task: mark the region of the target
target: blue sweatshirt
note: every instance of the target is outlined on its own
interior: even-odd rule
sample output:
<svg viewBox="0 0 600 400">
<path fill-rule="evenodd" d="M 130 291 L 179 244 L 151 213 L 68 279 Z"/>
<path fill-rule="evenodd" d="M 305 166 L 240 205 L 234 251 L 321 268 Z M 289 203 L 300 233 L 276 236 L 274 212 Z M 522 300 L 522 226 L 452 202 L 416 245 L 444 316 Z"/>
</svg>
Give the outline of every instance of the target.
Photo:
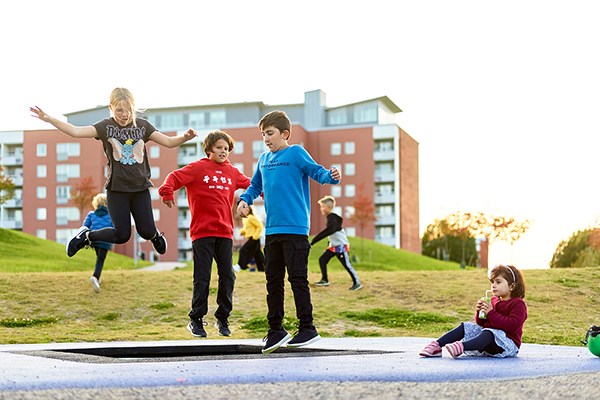
<svg viewBox="0 0 600 400">
<path fill-rule="evenodd" d="M 293 145 L 275 152 L 265 152 L 259 157 L 257 169 L 248 188 L 239 198 L 249 205 L 253 204 L 253 200 L 264 193 L 264 200 L 266 216 L 265 235 L 279 234 L 289 234 L 308 235 L 310 227 L 310 200 L 309 177 L 321 184 L 336 184 L 340 181 L 333 179 L 329 170 L 316 163 L 305 149 L 298 145 Z"/>
</svg>

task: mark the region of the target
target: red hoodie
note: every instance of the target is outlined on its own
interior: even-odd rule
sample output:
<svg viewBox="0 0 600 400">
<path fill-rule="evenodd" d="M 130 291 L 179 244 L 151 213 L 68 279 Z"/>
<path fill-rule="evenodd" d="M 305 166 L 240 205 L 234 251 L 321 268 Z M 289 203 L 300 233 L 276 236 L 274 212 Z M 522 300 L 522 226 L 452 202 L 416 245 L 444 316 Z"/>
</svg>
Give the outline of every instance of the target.
<svg viewBox="0 0 600 400">
<path fill-rule="evenodd" d="M 234 194 L 237 189 L 244 189 L 248 187 L 251 179 L 243 174 L 227 160 L 220 164 L 213 161 L 208 158 L 202 158 L 170 173 L 158 190 L 163 201 L 174 200 L 174 191 L 186 186 L 188 201 L 191 213 L 190 236 L 192 241 L 205 237 L 216 237 L 233 238 L 233 223 L 232 206 L 234 198 Z"/>
</svg>

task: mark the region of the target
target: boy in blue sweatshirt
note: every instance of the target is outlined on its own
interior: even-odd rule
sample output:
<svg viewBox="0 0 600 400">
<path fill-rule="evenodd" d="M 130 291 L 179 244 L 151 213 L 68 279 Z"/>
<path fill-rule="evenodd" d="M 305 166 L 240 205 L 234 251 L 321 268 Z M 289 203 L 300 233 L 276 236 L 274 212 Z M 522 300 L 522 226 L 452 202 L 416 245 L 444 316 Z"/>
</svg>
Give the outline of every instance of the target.
<svg viewBox="0 0 600 400">
<path fill-rule="evenodd" d="M 289 347 L 299 347 L 316 342 L 320 337 L 313 323 L 312 306 L 308 281 L 308 258 L 310 247 L 308 239 L 310 215 L 310 201 L 309 178 L 321 184 L 337 184 L 341 179 L 341 172 L 334 167 L 329 170 L 316 163 L 305 149 L 298 145 L 288 145 L 292 128 L 290 119 L 285 112 L 276 110 L 264 115 L 258 125 L 263 137 L 263 141 L 269 149 L 259 157 L 257 169 L 248 188 L 239 198 L 237 211 L 243 217 L 247 216 L 254 199 L 264 193 L 264 203 L 266 214 L 265 232 L 266 236 L 265 249 L 266 262 L 265 273 L 266 279 L 269 332 L 265 338 L 266 344 L 262 350 L 262 354 L 268 354 L 285 344 Z M 293 338 L 282 326 L 284 315 L 284 282 L 286 267 L 294 298 L 299 325 L 298 332 Z"/>
</svg>

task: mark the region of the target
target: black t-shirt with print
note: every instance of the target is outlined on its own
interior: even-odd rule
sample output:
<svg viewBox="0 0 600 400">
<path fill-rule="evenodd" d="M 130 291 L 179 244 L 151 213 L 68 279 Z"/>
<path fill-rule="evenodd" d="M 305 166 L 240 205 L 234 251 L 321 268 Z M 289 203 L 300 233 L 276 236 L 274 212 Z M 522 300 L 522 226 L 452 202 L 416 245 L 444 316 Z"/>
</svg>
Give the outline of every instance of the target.
<svg viewBox="0 0 600 400">
<path fill-rule="evenodd" d="M 153 186 L 150 180 L 151 173 L 145 146 L 151 134 L 156 131 L 155 127 L 146 120 L 137 117 L 135 128 L 132 123 L 124 127 L 120 126 L 113 118 L 108 118 L 94 124 L 97 134 L 97 139 L 102 141 L 105 153 L 108 160 L 108 179 L 105 186 L 108 190 L 127 192 L 138 192 Z"/>
</svg>

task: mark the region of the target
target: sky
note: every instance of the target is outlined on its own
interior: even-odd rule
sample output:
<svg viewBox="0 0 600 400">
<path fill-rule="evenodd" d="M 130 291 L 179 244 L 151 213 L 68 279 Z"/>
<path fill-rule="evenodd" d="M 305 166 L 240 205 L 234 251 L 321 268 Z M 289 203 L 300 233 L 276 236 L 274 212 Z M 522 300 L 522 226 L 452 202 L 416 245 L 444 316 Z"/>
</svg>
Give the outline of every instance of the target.
<svg viewBox="0 0 600 400">
<path fill-rule="evenodd" d="M 140 108 L 262 101 L 267 104 L 303 103 L 305 91 L 323 90 L 330 108 L 386 95 L 403 110 L 396 122 L 419 143 L 420 195 L 420 228 L 457 211 L 482 212 L 531 220 L 531 227 L 514 246 L 499 241 L 491 245 L 490 264 L 511 263 L 521 268 L 547 268 L 558 244 L 577 231 L 597 224 L 600 219 L 599 192 L 596 176 L 599 160 L 598 112 L 600 104 L 600 59 L 598 53 L 600 2 L 593 0 L 508 0 L 497 2 L 477 0 L 261 1 L 236 0 L 212 2 L 178 0 L 133 2 L 119 0 L 35 1 L 0 3 L 0 131 L 48 128 L 30 116 L 28 106 L 37 105 L 54 116 L 107 104 L 110 91 L 119 85 L 131 89 Z"/>
</svg>

